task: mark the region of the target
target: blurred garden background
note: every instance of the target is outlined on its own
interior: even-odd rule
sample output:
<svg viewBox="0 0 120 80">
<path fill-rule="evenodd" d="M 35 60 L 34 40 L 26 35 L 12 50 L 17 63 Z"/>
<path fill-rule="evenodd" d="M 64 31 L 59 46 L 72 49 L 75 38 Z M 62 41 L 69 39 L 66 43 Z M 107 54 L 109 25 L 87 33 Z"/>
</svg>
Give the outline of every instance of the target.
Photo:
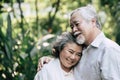
<svg viewBox="0 0 120 80">
<path fill-rule="evenodd" d="M 0 0 L 0 80 L 33 80 L 34 77 L 37 71 L 36 72 L 37 67 L 38 59 L 43 56 L 47 55 L 51 55 L 51 43 L 53 43 L 57 35 L 58 35 L 65 31 L 70 31 L 69 22 L 69 15 L 72 10 L 84 5 L 89 4 L 93 4 L 97 10 L 98 15 L 100 20 L 103 27 L 103 31 L 106 35 L 108 37 L 113 40 L 119 44 L 120 44 L 120 0 Z"/>
</svg>

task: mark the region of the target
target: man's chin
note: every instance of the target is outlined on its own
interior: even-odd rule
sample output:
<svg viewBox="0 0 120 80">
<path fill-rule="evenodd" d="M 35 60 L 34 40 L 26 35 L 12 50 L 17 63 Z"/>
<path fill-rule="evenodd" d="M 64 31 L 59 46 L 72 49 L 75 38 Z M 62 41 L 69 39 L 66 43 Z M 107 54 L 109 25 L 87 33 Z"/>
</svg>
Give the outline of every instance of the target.
<svg viewBox="0 0 120 80">
<path fill-rule="evenodd" d="M 78 44 L 84 44 L 85 43 L 85 39 L 83 39 L 77 38 L 76 40 Z"/>
<path fill-rule="evenodd" d="M 82 44 L 84 44 L 84 41 L 79 41 L 81 40 L 78 41 L 77 39 L 77 43 L 81 45 Z"/>
</svg>

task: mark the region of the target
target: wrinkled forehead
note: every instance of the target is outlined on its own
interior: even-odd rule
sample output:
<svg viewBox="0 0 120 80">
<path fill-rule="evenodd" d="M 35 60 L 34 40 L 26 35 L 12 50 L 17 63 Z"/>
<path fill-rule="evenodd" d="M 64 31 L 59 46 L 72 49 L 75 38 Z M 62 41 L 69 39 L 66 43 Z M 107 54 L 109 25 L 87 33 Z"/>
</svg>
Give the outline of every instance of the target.
<svg viewBox="0 0 120 80">
<path fill-rule="evenodd" d="M 70 16 L 71 17 L 80 15 L 80 11 L 78 10 L 76 10 L 72 12 Z"/>
<path fill-rule="evenodd" d="M 76 9 L 71 13 L 70 18 L 70 19 L 74 17 L 73 16 L 81 17 L 86 20 L 91 20 L 93 18 L 97 18 L 97 14 L 95 8 L 91 6 L 87 6 L 85 7 L 81 7 Z"/>
<path fill-rule="evenodd" d="M 64 47 L 64 49 L 69 49 L 77 52 L 81 52 L 83 47 L 79 45 L 74 42 L 69 42 L 71 43 L 67 43 Z"/>
</svg>

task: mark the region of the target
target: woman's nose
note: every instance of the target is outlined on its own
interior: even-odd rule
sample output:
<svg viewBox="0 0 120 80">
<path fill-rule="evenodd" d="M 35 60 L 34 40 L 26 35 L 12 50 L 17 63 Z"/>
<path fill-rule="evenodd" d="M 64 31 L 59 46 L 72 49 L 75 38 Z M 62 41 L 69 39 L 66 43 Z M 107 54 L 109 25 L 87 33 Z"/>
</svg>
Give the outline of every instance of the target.
<svg viewBox="0 0 120 80">
<path fill-rule="evenodd" d="M 75 55 L 73 53 L 70 58 L 73 59 L 75 59 Z"/>
</svg>

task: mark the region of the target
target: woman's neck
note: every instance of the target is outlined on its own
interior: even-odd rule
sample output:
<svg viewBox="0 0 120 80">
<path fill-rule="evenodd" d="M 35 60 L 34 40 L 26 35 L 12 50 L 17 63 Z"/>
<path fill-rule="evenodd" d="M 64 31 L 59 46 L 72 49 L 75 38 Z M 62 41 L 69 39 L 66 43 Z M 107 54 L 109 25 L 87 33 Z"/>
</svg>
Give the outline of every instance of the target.
<svg viewBox="0 0 120 80">
<path fill-rule="evenodd" d="M 71 66 L 71 68 L 65 67 L 60 61 L 61 68 L 66 72 L 70 72 L 72 68 Z"/>
</svg>

